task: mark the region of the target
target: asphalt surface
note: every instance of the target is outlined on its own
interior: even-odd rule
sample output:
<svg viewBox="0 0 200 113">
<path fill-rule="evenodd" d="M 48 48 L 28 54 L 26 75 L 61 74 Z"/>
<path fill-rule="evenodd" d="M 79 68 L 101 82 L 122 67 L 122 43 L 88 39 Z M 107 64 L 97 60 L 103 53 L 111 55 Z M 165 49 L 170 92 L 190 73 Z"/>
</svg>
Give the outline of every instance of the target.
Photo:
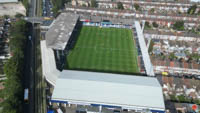
<svg viewBox="0 0 200 113">
<path fill-rule="evenodd" d="M 24 72 L 25 82 L 24 81 L 25 85 L 25 88 L 29 88 L 29 101 L 25 103 L 24 104 L 24 113 L 34 113 L 34 70 L 33 72 L 34 68 L 34 49 L 33 42 L 34 44 L 33 38 L 34 40 L 33 36 L 34 38 L 34 31 L 30 26 L 30 36 L 32 36 L 32 40 L 30 40 L 28 39 L 26 43 L 25 58 L 25 68 Z"/>
<path fill-rule="evenodd" d="M 31 36 L 31 40 L 29 39 L 28 38 L 26 43 L 25 58 L 24 78 L 25 80 L 24 82 L 24 86 L 25 88 L 29 88 L 29 98 L 28 102 L 24 103 L 24 113 L 34 113 L 35 109 L 34 100 L 35 95 L 34 94 L 34 87 L 35 65 L 35 39 L 37 34 L 36 33 L 34 25 L 33 25 L 29 27 L 29 36 Z M 29 17 L 34 17 L 36 14 L 36 0 L 31 0 L 30 3 L 31 1 L 28 14 Z"/>
</svg>

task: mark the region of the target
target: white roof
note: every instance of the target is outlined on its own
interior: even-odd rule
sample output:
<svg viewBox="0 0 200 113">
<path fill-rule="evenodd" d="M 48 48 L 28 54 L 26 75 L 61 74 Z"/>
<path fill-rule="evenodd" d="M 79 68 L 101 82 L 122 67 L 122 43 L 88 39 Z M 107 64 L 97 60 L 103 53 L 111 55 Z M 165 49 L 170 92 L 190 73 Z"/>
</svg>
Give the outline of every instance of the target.
<svg viewBox="0 0 200 113">
<path fill-rule="evenodd" d="M 46 43 L 46 41 L 44 40 L 39 43 L 41 43 L 41 47 L 42 63 L 42 67 L 43 71 L 42 69 L 43 74 L 48 82 L 55 86 L 56 81 L 58 77 L 58 75 L 61 73 L 57 70 L 56 65 L 55 58 L 53 50 L 51 48 L 47 48 Z"/>
<path fill-rule="evenodd" d="M 146 77 L 116 74 L 105 73 L 89 72 L 79 71 L 63 70 L 56 83 L 52 97 L 52 100 L 59 101 L 64 101 L 77 103 L 94 104 L 108 105 L 113 106 L 117 106 L 126 107 L 130 109 L 133 108 L 138 107 L 142 109 L 150 109 L 163 110 L 165 109 L 162 91 L 162 89 L 157 79 L 152 77 Z"/>
<path fill-rule="evenodd" d="M 142 56 L 144 63 L 145 68 L 147 75 L 151 76 L 155 76 L 152 63 L 151 62 L 150 57 L 148 53 L 148 51 L 144 38 L 143 34 L 139 21 L 135 21 L 135 25 L 136 29 L 139 42 L 142 54 Z"/>
<path fill-rule="evenodd" d="M 18 2 L 18 0 L 0 0 L 0 3 L 5 3 L 14 2 Z"/>
</svg>

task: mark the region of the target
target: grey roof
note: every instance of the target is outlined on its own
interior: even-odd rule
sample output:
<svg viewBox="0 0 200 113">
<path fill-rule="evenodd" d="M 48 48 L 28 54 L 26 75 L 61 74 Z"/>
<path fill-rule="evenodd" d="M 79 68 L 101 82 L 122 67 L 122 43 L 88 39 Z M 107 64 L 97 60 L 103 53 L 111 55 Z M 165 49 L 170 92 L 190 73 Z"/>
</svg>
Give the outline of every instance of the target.
<svg viewBox="0 0 200 113">
<path fill-rule="evenodd" d="M 117 74 L 104 73 L 90 72 L 79 71 L 63 70 L 56 83 L 52 97 L 52 100 L 65 101 L 71 102 L 74 103 L 97 104 L 106 105 L 116 106 L 120 106 L 124 108 L 135 109 L 133 108 L 138 107 L 144 109 L 150 109 L 163 110 L 165 109 L 162 91 L 162 89 L 157 79 L 152 77 L 146 77 L 136 76 Z"/>
<path fill-rule="evenodd" d="M 80 19 L 88 19 L 92 21 L 93 22 L 100 22 L 104 20 L 108 20 L 114 24 L 122 23 L 123 24 L 133 24 L 134 23 L 133 19 L 129 19 L 125 18 L 123 19 L 115 17 L 113 18 L 114 17 L 109 17 L 97 16 L 93 16 L 91 15 L 87 16 L 89 15 L 78 14 L 80 15 Z"/>
<path fill-rule="evenodd" d="M 51 48 L 47 48 L 46 43 L 46 42 L 47 41 L 43 40 L 40 45 L 41 45 L 41 49 L 42 63 L 42 68 L 43 76 L 45 76 L 46 80 L 51 84 L 54 86 L 55 86 L 56 82 L 57 79 L 60 73 L 57 69 L 56 66 L 55 58 L 53 50 Z"/>
<path fill-rule="evenodd" d="M 75 26 L 78 18 L 79 16 L 73 13 L 61 13 L 52 24 L 50 28 L 47 32 L 45 37 L 46 37 L 47 48 L 48 47 L 55 49 L 62 50 L 65 48 L 65 47 L 68 41 Z"/>
<path fill-rule="evenodd" d="M 0 3 L 5 3 L 14 2 L 18 2 L 18 0 L 0 0 Z"/>
</svg>

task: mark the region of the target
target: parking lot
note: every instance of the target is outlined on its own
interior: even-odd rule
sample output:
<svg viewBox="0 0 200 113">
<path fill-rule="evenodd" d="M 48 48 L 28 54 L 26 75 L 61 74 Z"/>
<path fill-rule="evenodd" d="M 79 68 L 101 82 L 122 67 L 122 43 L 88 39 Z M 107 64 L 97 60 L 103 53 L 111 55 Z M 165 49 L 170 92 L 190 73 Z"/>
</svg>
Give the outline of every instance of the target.
<svg viewBox="0 0 200 113">
<path fill-rule="evenodd" d="M 3 66 L 7 60 L 11 57 L 9 45 L 9 29 L 11 25 L 11 21 L 13 21 L 9 18 L 1 18 L 0 21 L 0 75 L 3 74 Z"/>
<path fill-rule="evenodd" d="M 53 17 L 54 15 L 52 9 L 53 8 L 52 4 L 50 0 L 43 0 L 43 12 L 42 16 L 49 17 Z"/>
</svg>

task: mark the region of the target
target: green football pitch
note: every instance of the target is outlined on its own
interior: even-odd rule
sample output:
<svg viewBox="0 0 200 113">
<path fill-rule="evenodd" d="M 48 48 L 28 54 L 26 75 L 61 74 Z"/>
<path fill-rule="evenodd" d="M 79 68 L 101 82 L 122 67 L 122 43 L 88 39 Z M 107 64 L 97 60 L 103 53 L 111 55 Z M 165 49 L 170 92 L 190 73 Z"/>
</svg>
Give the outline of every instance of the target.
<svg viewBox="0 0 200 113">
<path fill-rule="evenodd" d="M 77 39 L 77 41 L 74 48 L 70 50 L 69 54 L 67 56 L 67 64 L 64 68 L 71 69 L 85 70 L 98 71 L 108 72 L 123 73 L 137 73 L 139 72 L 137 59 L 137 51 L 135 46 L 135 42 L 133 38 L 132 32 L 130 29 L 116 28 L 108 28 L 92 27 L 84 26 L 80 29 L 80 33 Z"/>
</svg>

